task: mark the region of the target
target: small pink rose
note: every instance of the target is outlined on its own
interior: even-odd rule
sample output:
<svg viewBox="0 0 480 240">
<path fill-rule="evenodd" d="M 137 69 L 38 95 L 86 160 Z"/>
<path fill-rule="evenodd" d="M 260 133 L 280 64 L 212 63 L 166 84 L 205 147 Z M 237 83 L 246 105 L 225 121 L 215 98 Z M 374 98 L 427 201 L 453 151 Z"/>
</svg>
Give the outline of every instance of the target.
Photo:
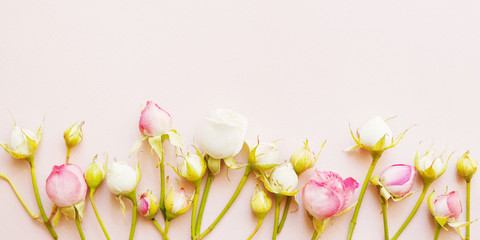
<svg viewBox="0 0 480 240">
<path fill-rule="evenodd" d="M 168 113 L 155 103 L 151 101 L 148 101 L 144 109 L 142 110 L 139 123 L 139 128 L 141 133 L 146 136 L 154 136 L 158 135 L 163 134 L 169 130 L 171 130 L 172 121 L 171 117 Z"/>
<path fill-rule="evenodd" d="M 395 198 L 401 198 L 407 195 L 410 191 L 413 185 L 413 181 L 415 177 L 416 172 L 415 167 L 409 165 L 401 164 L 395 164 L 385 169 L 380 175 L 379 180 L 387 192 Z"/>
<path fill-rule="evenodd" d="M 303 205 L 309 214 L 318 220 L 328 219 L 334 216 L 342 213 L 351 206 L 352 199 L 355 189 L 358 188 L 358 183 L 352 178 L 348 178 L 344 180 L 336 173 L 328 171 L 321 171 L 315 170 L 314 175 L 303 189 Z"/>
<path fill-rule="evenodd" d="M 458 218 L 460 215 L 462 211 L 462 207 L 458 192 L 454 191 L 451 192 L 437 197 L 436 197 L 433 204 L 433 211 L 434 215 L 436 218 L 441 217 L 449 217 L 447 222 L 455 222 Z"/>
<path fill-rule="evenodd" d="M 48 196 L 57 206 L 62 207 L 67 207 L 72 206 L 76 204 L 85 199 L 87 189 L 87 185 L 82 171 L 77 165 L 69 163 L 58 166 L 54 166 L 51 173 L 46 181 L 46 191 Z"/>
<path fill-rule="evenodd" d="M 147 191 L 141 195 L 138 207 L 141 214 L 145 217 L 149 219 L 153 219 L 158 211 L 159 207 L 159 205 L 158 201 L 153 195 L 151 191 Z"/>
</svg>

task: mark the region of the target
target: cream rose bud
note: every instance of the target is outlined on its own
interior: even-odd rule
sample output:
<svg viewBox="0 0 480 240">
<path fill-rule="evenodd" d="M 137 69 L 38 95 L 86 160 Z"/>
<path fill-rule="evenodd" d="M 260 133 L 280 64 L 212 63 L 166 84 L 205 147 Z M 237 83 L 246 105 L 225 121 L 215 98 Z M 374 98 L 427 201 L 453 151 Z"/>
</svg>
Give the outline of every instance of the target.
<svg viewBox="0 0 480 240">
<path fill-rule="evenodd" d="M 52 201 L 59 207 L 67 207 L 72 206 L 84 200 L 86 195 L 87 187 L 83 174 L 82 170 L 77 165 L 68 163 L 58 166 L 54 166 L 51 173 L 46 181 L 46 190 L 47 194 Z"/>
<path fill-rule="evenodd" d="M 167 112 L 155 103 L 151 101 L 147 101 L 146 105 L 142 111 L 139 122 L 139 128 L 141 133 L 146 136 L 155 136 L 163 134 L 170 130 L 171 130 L 172 121 L 171 117 L 168 112 Z"/>
<path fill-rule="evenodd" d="M 471 159 L 469 156 L 469 151 L 468 151 L 458 159 L 456 167 L 458 172 L 466 181 L 470 181 L 473 176 L 476 172 L 477 171 L 478 163 L 475 159 Z"/>
<path fill-rule="evenodd" d="M 15 126 L 12 130 L 8 144 L 2 143 L 0 145 L 2 147 L 14 158 L 19 159 L 26 159 L 34 155 L 35 152 L 41 139 L 42 132 L 43 128 L 43 124 L 39 127 L 36 136 L 32 131 Z"/>
<path fill-rule="evenodd" d="M 372 148 L 384 137 L 384 144 L 380 148 L 386 148 L 392 145 L 392 140 L 393 136 L 392 132 L 390 128 L 385 121 L 380 116 L 376 116 L 363 125 L 362 127 L 358 129 L 359 140 L 361 144 L 368 148 Z"/>
<path fill-rule="evenodd" d="M 186 179 L 191 182 L 195 182 L 201 180 L 204 175 L 206 172 L 207 165 L 204 159 L 200 156 L 196 154 L 187 153 L 187 155 L 182 157 L 183 160 L 181 164 L 178 168 L 177 172 L 181 177 Z"/>
<path fill-rule="evenodd" d="M 172 186 L 167 192 L 166 194 L 165 203 L 165 209 L 167 214 L 167 218 L 170 220 L 175 218 L 181 215 L 187 211 L 190 207 L 192 203 L 192 199 L 187 197 L 184 188 L 180 188 L 177 192 Z"/>
<path fill-rule="evenodd" d="M 125 162 L 114 162 L 108 167 L 107 174 L 107 185 L 111 193 L 115 195 L 127 195 L 135 190 L 138 184 L 138 176 L 136 171 L 132 168 Z"/>
<path fill-rule="evenodd" d="M 94 189 L 96 189 L 101 183 L 104 179 L 106 174 L 105 171 L 104 167 L 101 167 L 96 161 L 97 156 L 96 155 L 93 161 L 89 166 L 85 172 L 85 179 L 89 188 Z"/>
<path fill-rule="evenodd" d="M 438 156 L 433 152 L 428 151 L 423 157 L 419 157 L 417 152 L 415 159 L 415 166 L 417 170 L 421 176 L 423 180 L 433 181 L 442 175 L 446 170 L 449 157 L 445 162 L 442 158 L 442 155 Z"/>
<path fill-rule="evenodd" d="M 285 195 L 290 195 L 295 192 L 295 189 L 298 183 L 298 177 L 296 173 L 293 168 L 293 166 L 290 162 L 285 164 L 281 165 L 274 168 L 268 180 L 269 186 L 271 191 L 276 194 Z"/>
<path fill-rule="evenodd" d="M 272 206 L 272 201 L 268 196 L 266 192 L 262 190 L 259 190 L 258 186 L 257 184 L 254 194 L 251 199 L 250 204 L 252 211 L 256 214 L 258 218 L 264 218 L 265 216 L 271 208 Z"/>
<path fill-rule="evenodd" d="M 79 121 L 74 124 L 67 130 L 64 132 L 64 136 L 65 142 L 67 147 L 70 148 L 75 146 L 81 142 L 83 138 L 83 134 L 82 127 L 83 126 L 85 122 L 83 121 Z"/>
<path fill-rule="evenodd" d="M 291 162 L 296 173 L 299 174 L 312 167 L 313 167 L 316 161 L 315 160 L 314 154 L 311 150 L 308 145 L 308 141 L 305 141 L 304 146 L 296 150 L 292 155 L 290 159 L 290 163 Z"/>
<path fill-rule="evenodd" d="M 157 213 L 159 209 L 159 204 L 157 199 L 152 193 L 149 189 L 146 192 L 142 194 L 139 201 L 138 208 L 141 214 L 145 217 L 149 219 L 153 219 Z"/>
<path fill-rule="evenodd" d="M 250 164 L 251 164 L 258 170 L 264 171 L 269 170 L 278 165 L 278 162 L 280 158 L 280 154 L 279 149 L 275 143 L 269 143 L 261 142 L 254 148 L 252 150 L 249 157 Z"/>
<path fill-rule="evenodd" d="M 380 187 L 380 193 L 383 198 L 387 200 L 391 198 L 396 201 L 400 200 L 409 195 L 411 188 L 412 188 L 416 170 L 413 166 L 402 164 L 395 164 L 385 169 L 380 175 L 373 178 L 371 182 L 376 185 Z"/>
<path fill-rule="evenodd" d="M 199 127 L 197 140 L 202 150 L 211 157 L 217 159 L 222 159 L 232 157 L 238 153 L 242 148 L 245 138 L 248 121 L 245 117 L 231 110 L 225 109 L 217 109 L 212 112 L 211 116 L 204 119 Z"/>
</svg>

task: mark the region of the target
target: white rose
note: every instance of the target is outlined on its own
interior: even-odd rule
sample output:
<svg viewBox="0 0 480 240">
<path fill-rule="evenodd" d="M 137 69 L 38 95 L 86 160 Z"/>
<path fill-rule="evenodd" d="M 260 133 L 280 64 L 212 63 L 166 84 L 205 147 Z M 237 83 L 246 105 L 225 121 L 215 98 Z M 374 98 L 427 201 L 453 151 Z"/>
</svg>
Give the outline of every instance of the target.
<svg viewBox="0 0 480 240">
<path fill-rule="evenodd" d="M 210 117 L 204 119 L 201 124 L 198 133 L 198 141 L 202 150 L 211 157 L 217 159 L 222 159 L 235 156 L 242 148 L 245 138 L 248 121 L 245 117 L 231 110 L 225 109 L 216 109 Z"/>
<path fill-rule="evenodd" d="M 261 170 L 268 170 L 276 166 L 277 165 L 280 158 L 280 153 L 278 148 L 276 144 L 274 143 L 265 143 L 263 142 L 258 144 L 256 148 L 252 151 L 254 151 L 254 156 L 252 156 L 253 164 L 254 164 L 256 169 Z"/>
<path fill-rule="evenodd" d="M 274 169 L 269 179 L 269 182 L 272 189 L 276 193 L 282 194 L 294 192 L 298 182 L 298 177 L 291 163 L 287 163 L 287 164 L 282 165 L 275 168 Z"/>
<path fill-rule="evenodd" d="M 359 139 L 360 143 L 366 147 L 371 148 L 377 144 L 384 136 L 385 138 L 384 144 L 382 148 L 386 148 L 392 146 L 392 140 L 393 136 L 392 132 L 390 128 L 384 120 L 381 117 L 377 116 L 370 120 L 359 129 L 358 130 Z"/>
<path fill-rule="evenodd" d="M 32 131 L 15 126 L 12 130 L 8 144 L 4 143 L 0 143 L 0 146 L 4 148 L 11 156 L 17 159 L 25 159 L 29 158 L 34 155 L 40 141 L 43 127 L 42 123 L 36 135 Z"/>
<path fill-rule="evenodd" d="M 178 169 L 178 174 L 182 177 L 192 182 L 194 182 L 202 179 L 206 171 L 207 165 L 206 163 L 200 155 L 188 153 L 186 156 L 183 157 L 182 156 L 183 160 Z"/>
<path fill-rule="evenodd" d="M 427 152 L 424 156 L 420 157 L 416 156 L 415 159 L 415 166 L 420 175 L 425 179 L 435 180 L 439 177 L 446 171 L 448 160 L 444 161 L 441 156 L 437 156 L 434 152 Z"/>
<path fill-rule="evenodd" d="M 127 195 L 135 190 L 138 183 L 137 172 L 132 168 L 125 162 L 114 162 L 108 167 L 107 174 L 107 185 L 111 193 L 115 195 Z"/>
</svg>

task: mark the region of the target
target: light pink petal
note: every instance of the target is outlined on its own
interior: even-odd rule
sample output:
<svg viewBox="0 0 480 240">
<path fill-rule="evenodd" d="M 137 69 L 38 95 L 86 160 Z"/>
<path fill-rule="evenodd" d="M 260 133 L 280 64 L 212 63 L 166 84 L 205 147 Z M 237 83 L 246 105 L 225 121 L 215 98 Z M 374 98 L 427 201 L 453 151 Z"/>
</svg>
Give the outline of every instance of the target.
<svg viewBox="0 0 480 240">
<path fill-rule="evenodd" d="M 139 123 L 139 127 L 140 131 L 143 135 L 150 136 L 154 136 L 163 133 L 171 128 L 171 117 L 168 112 L 164 110 L 159 106 L 152 101 L 148 101 L 144 109 L 142 110 Z"/>
<path fill-rule="evenodd" d="M 303 190 L 303 204 L 305 208 L 314 218 L 319 219 L 326 219 L 331 217 L 336 214 L 339 210 L 342 204 L 340 199 L 336 193 L 329 188 L 322 184 L 318 184 L 314 181 L 310 181 L 307 185 Z"/>
<path fill-rule="evenodd" d="M 451 218 L 456 219 L 459 217 L 462 211 L 462 207 L 461 202 L 459 197 L 458 192 L 454 191 L 452 192 L 450 192 L 447 196 L 447 201 L 448 207 L 451 213 L 453 214 Z"/>
<path fill-rule="evenodd" d="M 84 178 L 83 173 L 79 167 L 73 164 L 65 164 L 60 166 L 54 166 L 51 173 L 47 179 L 46 184 L 46 188 L 47 194 L 54 203 L 60 207 L 64 207 L 71 206 L 79 202 L 85 198 L 86 192 L 86 183 Z"/>
<path fill-rule="evenodd" d="M 146 215 L 148 213 L 149 207 L 149 203 L 145 198 L 143 195 L 142 196 L 139 203 L 139 208 L 140 212 L 142 215 Z"/>
</svg>

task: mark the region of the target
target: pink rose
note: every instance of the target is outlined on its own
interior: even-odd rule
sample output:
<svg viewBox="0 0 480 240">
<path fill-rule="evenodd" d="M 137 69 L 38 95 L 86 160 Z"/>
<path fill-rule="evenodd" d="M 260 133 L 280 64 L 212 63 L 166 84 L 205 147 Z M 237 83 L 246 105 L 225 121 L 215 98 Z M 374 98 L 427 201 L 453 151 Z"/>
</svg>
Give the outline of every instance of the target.
<svg viewBox="0 0 480 240">
<path fill-rule="evenodd" d="M 303 189 L 303 205 L 308 213 L 318 220 L 328 219 L 334 216 L 339 215 L 350 209 L 353 195 L 355 190 L 360 185 L 352 178 L 348 178 L 344 180 L 337 174 L 333 172 L 315 170 L 314 174 L 307 184 Z"/>
<path fill-rule="evenodd" d="M 171 117 L 168 112 L 164 110 L 155 103 L 151 101 L 147 101 L 145 108 L 142 110 L 139 123 L 139 128 L 141 133 L 146 136 L 154 136 L 163 134 L 169 130 L 171 130 L 172 121 Z"/>
<path fill-rule="evenodd" d="M 433 214 L 435 218 L 443 218 L 448 217 L 448 222 L 456 222 L 462 211 L 462 207 L 458 192 L 455 191 L 451 191 L 453 192 L 436 197 L 434 201 L 433 202 L 433 209 L 431 209 Z"/>
<path fill-rule="evenodd" d="M 145 217 L 149 219 L 153 219 L 158 211 L 159 209 L 159 205 L 158 201 L 155 196 L 153 196 L 152 192 L 148 190 L 148 191 L 142 194 L 139 201 L 138 207 L 141 214 Z"/>
<path fill-rule="evenodd" d="M 46 181 L 46 191 L 48 196 L 57 206 L 62 207 L 67 207 L 72 206 L 80 202 L 85 199 L 87 189 L 87 185 L 82 171 L 77 165 L 69 163 L 58 166 L 54 166 L 51 173 Z"/>
<path fill-rule="evenodd" d="M 401 164 L 395 164 L 385 169 L 380 175 L 379 180 L 381 184 L 388 193 L 384 193 L 388 195 L 394 199 L 401 198 L 407 195 L 410 191 L 413 185 L 413 181 L 415 177 L 415 171 L 416 173 L 415 167 L 409 165 Z"/>
</svg>

